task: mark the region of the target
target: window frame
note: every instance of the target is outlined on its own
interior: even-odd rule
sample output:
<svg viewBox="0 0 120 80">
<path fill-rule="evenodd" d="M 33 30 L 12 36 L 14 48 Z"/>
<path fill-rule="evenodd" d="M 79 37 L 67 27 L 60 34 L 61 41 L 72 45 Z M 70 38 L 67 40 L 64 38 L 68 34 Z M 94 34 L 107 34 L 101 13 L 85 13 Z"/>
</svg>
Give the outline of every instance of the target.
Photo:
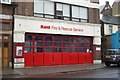
<svg viewBox="0 0 120 80">
<path fill-rule="evenodd" d="M 70 21 L 71 13 L 70 9 L 71 11 L 70 6 L 70 4 L 58 2 L 55 2 L 55 19 L 59 19 L 56 17 L 59 17 L 59 15 L 57 15 L 57 11 L 61 11 L 62 13 L 61 17 L 60 15 L 61 19 L 59 20 L 66 20 Z M 63 7 L 63 5 L 68 5 L 69 7 L 69 16 L 64 16 Z M 57 10 L 57 4 L 61 4 L 62 6 L 62 10 Z"/>
<path fill-rule="evenodd" d="M 0 23 L 2 27 L 2 29 L 0 29 L 1 30 L 8 31 L 12 30 L 12 20 L 8 20 L 2 19 L 1 21 L 0 19 Z M 7 29 L 5 28 L 3 28 L 3 24 L 7 24 L 8 25 Z"/>
<path fill-rule="evenodd" d="M 87 9 L 87 13 L 86 16 L 87 14 L 87 19 L 80 18 L 80 15 L 79 18 L 75 17 L 73 17 L 72 13 L 73 9 L 71 12 L 71 17 L 72 19 L 70 20 L 77 22 L 81 22 L 88 23 L 89 17 L 88 12 L 89 14 L 88 9 L 88 7 L 81 6 L 75 5 L 71 5 L 71 10 L 72 8 L 72 6 L 79 7 L 79 16 L 80 14 L 80 8 L 86 8 Z M 75 19 L 76 19 L 76 20 L 75 21 Z M 83 20 L 83 21 L 82 22 L 82 20 Z M 85 20 L 85 21 L 84 22 L 84 20 Z"/>
<path fill-rule="evenodd" d="M 113 31 L 113 25 L 111 24 L 109 24 L 108 28 L 109 26 L 109 34 L 111 35 Z"/>
<path fill-rule="evenodd" d="M 53 2 L 54 4 L 54 14 L 52 15 L 53 14 L 39 13 L 35 13 L 34 11 L 34 16 L 43 18 L 56 19 L 62 20 L 71 21 L 79 22 L 88 23 L 89 21 L 89 8 L 84 6 L 82 6 L 71 4 L 59 2 Z M 73 12 L 72 7 L 73 6 L 79 7 L 79 14 L 77 15 L 81 15 L 80 14 L 80 11 L 81 13 L 80 8 L 84 8 L 87 9 L 87 14 L 86 12 L 87 19 L 81 18 L 80 17 L 80 16 L 79 17 L 79 18 L 73 17 L 72 14 L 72 10 Z M 69 16 L 64 16 L 63 7 L 63 5 L 68 5 L 69 7 Z M 61 4 L 62 6 L 62 10 L 57 10 L 57 4 Z M 57 15 L 57 11 L 61 11 L 62 13 L 62 15 Z M 51 0 L 50 2 L 52 2 Z"/>
<path fill-rule="evenodd" d="M 35 17 L 41 17 L 41 18 L 50 18 L 50 19 L 54 19 L 55 14 L 54 14 L 54 10 L 53 10 L 53 14 L 47 14 L 47 13 L 46 14 L 44 10 L 45 9 L 45 1 L 43 1 L 43 13 L 36 12 L 34 11 L 34 15 Z M 47 2 L 52 2 L 53 3 L 53 6 L 55 10 L 55 6 L 54 6 L 55 2 L 52 2 L 52 1 L 47 1 Z M 34 5 L 35 5 L 35 1 L 34 1 Z M 35 6 L 34 6 L 34 10 L 35 10 Z M 51 16 L 51 17 L 48 17 L 48 16 Z M 47 16 L 47 17 L 46 16 Z"/>
</svg>

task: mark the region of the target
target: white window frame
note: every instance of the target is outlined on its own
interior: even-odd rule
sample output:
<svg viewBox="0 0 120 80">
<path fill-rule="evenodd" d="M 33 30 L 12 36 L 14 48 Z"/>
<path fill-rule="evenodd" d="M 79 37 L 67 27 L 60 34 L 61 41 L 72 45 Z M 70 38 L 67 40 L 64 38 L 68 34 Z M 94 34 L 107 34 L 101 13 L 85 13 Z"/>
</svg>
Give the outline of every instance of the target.
<svg viewBox="0 0 120 80">
<path fill-rule="evenodd" d="M 111 35 L 113 31 L 113 27 L 110 23 L 109 28 L 109 34 Z"/>
<path fill-rule="evenodd" d="M 70 20 L 70 5 L 61 3 L 56 3 L 56 12 L 57 14 L 57 11 L 61 11 L 62 13 L 62 15 L 60 15 L 56 14 L 57 17 L 58 17 L 58 16 L 62 18 L 60 19 L 69 20 Z M 67 10 L 68 10 L 69 11 L 64 11 Z M 67 7 L 64 7 L 65 6 Z M 67 8 L 68 8 L 69 9 L 67 9 Z M 67 14 L 67 12 L 68 12 L 68 13 Z"/>
<path fill-rule="evenodd" d="M 50 18 L 54 18 L 54 14 L 55 16 L 54 12 L 54 2 L 50 1 L 37 0 L 34 0 L 34 16 L 43 17 Z M 46 6 L 47 1 L 49 3 L 50 2 L 52 4 L 53 2 L 53 6 L 52 6 L 53 8 L 49 7 L 49 11 L 47 8 L 48 8 L 47 5 L 50 6 L 47 4 Z M 36 2 L 38 2 L 42 3 L 41 4 L 39 9 L 39 3 Z M 40 1 L 41 1 L 42 2 L 40 2 Z M 46 9 L 48 10 L 45 10 Z M 51 9 L 51 10 L 50 11 L 50 9 Z"/>
<path fill-rule="evenodd" d="M 7 4 L 11 4 L 11 0 L 0 0 L 0 3 Z"/>
<path fill-rule="evenodd" d="M 83 19 L 88 19 L 88 9 L 83 7 L 80 7 L 80 13 L 79 11 L 80 15 L 80 18 Z M 82 10 L 82 11 L 81 12 L 81 10 Z M 85 13 L 86 13 L 86 14 L 85 15 Z"/>
<path fill-rule="evenodd" d="M 72 21 L 80 21 L 80 22 L 85 22 L 85 23 L 88 22 L 88 16 L 90 16 L 88 15 L 88 8 L 85 7 L 80 7 L 80 6 L 72 6 Z M 75 8 L 77 9 L 75 10 Z M 81 10 L 83 10 L 82 12 Z M 85 13 L 87 13 L 85 14 Z M 75 15 L 75 14 L 77 14 Z M 84 10 L 85 9 L 85 10 Z M 75 11 L 74 11 L 75 10 Z M 76 12 L 75 11 L 76 11 Z"/>
</svg>

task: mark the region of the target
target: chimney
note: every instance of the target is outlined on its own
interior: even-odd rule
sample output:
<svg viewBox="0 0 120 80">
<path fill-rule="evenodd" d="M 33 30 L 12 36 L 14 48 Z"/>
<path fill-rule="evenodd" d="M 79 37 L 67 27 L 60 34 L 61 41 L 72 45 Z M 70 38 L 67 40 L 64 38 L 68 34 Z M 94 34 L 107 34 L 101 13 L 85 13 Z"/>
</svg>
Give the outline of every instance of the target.
<svg viewBox="0 0 120 80">
<path fill-rule="evenodd" d="M 109 5 L 109 1 L 106 1 L 106 5 Z"/>
</svg>

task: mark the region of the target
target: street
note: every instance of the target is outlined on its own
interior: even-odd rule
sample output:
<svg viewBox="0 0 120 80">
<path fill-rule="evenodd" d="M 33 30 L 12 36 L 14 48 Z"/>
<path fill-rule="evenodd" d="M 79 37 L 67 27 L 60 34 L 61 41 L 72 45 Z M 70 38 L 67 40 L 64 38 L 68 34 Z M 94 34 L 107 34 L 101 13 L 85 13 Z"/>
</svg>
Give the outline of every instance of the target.
<svg viewBox="0 0 120 80">
<path fill-rule="evenodd" d="M 29 78 L 120 78 L 120 72 L 119 67 L 115 66 L 110 66 L 112 67 L 105 67 L 100 69 L 92 70 L 79 71 L 73 72 L 65 72 L 53 74 L 43 75 L 38 75 L 26 77 Z"/>
</svg>

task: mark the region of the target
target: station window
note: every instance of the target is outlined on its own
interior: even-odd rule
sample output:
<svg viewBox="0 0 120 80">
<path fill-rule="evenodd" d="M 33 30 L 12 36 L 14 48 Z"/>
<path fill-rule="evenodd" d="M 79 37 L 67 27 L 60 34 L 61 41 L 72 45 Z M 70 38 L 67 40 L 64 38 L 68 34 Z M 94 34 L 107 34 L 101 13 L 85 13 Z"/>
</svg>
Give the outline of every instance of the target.
<svg viewBox="0 0 120 80">
<path fill-rule="evenodd" d="M 43 52 L 43 36 L 39 35 L 34 35 L 34 52 Z"/>
<path fill-rule="evenodd" d="M 60 3 L 56 3 L 56 18 L 59 19 L 70 20 L 70 5 Z"/>
<path fill-rule="evenodd" d="M 62 52 L 61 48 L 59 47 L 55 47 L 54 50 L 54 52 Z"/>
<path fill-rule="evenodd" d="M 35 36 L 35 40 L 40 41 L 42 41 L 42 36 Z"/>
<path fill-rule="evenodd" d="M 32 35 L 26 35 L 25 48 L 26 53 L 33 52 L 33 51 L 36 52 L 87 52 L 89 51 L 87 50 L 92 51 L 92 43 L 93 45 L 92 40 L 92 38 L 88 37 L 79 37 L 69 36 L 65 36 L 49 35 L 42 35 L 34 34 Z"/>
<path fill-rule="evenodd" d="M 9 23 L 0 23 L 0 30 L 10 30 L 10 28 L 11 28 Z"/>
<path fill-rule="evenodd" d="M 25 47 L 24 51 L 25 53 L 29 53 L 32 52 L 33 42 L 33 35 L 26 35 L 25 38 L 25 42 L 24 47 Z"/>
<path fill-rule="evenodd" d="M 29 47 L 32 46 L 32 42 L 31 41 L 27 41 L 26 43 L 25 41 L 25 47 Z"/>
<path fill-rule="evenodd" d="M 34 45 L 37 46 L 43 46 L 43 44 L 44 43 L 40 42 L 35 41 Z"/>
<path fill-rule="evenodd" d="M 88 22 L 88 9 L 84 7 L 74 6 L 72 6 L 72 21 L 77 21 L 84 22 Z"/>
<path fill-rule="evenodd" d="M 45 47 L 44 50 L 44 52 L 52 52 L 52 48 L 48 47 Z"/>
<path fill-rule="evenodd" d="M 61 36 L 54 36 L 54 52 L 62 52 L 62 45 L 61 42 L 62 44 L 61 40 Z"/>
<path fill-rule="evenodd" d="M 34 16 L 42 17 L 49 18 L 54 18 L 54 2 L 48 1 L 38 0 L 34 0 Z"/>
<path fill-rule="evenodd" d="M 64 20 L 69 20 L 81 22 L 87 23 L 88 21 L 88 8 L 86 7 L 77 6 L 63 3 L 55 2 L 44 0 L 34 0 L 34 16 L 46 18 L 52 18 Z"/>
<path fill-rule="evenodd" d="M 32 52 L 32 48 L 30 47 L 26 47 L 24 52 L 27 53 Z"/>
<path fill-rule="evenodd" d="M 35 48 L 35 50 L 34 48 L 35 52 L 43 52 L 43 48 Z"/>
<path fill-rule="evenodd" d="M 52 36 L 46 36 L 45 39 L 45 41 L 52 41 Z"/>
<path fill-rule="evenodd" d="M 67 48 L 63 48 L 63 52 L 70 52 L 70 48 L 68 46 Z"/>
<path fill-rule="evenodd" d="M 27 35 L 25 38 L 25 40 L 32 40 L 32 35 Z"/>
</svg>

